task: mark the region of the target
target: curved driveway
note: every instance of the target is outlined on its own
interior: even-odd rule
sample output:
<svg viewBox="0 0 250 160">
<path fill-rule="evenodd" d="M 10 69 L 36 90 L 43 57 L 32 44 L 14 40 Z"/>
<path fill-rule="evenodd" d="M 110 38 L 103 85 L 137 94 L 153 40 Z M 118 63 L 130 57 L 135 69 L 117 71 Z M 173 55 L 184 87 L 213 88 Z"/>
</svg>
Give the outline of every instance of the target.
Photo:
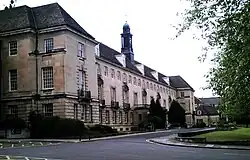
<svg viewBox="0 0 250 160">
<path fill-rule="evenodd" d="M 80 143 L 66 143 L 54 146 L 41 147 L 8 149 L 0 149 L 0 155 L 15 155 L 31 157 L 44 157 L 50 159 L 80 160 L 196 160 L 200 159 L 205 160 L 246 160 L 250 159 L 250 152 L 241 150 L 214 149 L 198 148 L 192 148 L 178 147 L 162 145 L 154 144 L 146 142 L 147 139 L 164 136 L 167 136 L 178 131 L 179 130 L 173 130 L 171 131 L 167 131 L 163 133 L 156 133 L 144 135 L 140 135 L 121 138 L 114 139 Z"/>
</svg>

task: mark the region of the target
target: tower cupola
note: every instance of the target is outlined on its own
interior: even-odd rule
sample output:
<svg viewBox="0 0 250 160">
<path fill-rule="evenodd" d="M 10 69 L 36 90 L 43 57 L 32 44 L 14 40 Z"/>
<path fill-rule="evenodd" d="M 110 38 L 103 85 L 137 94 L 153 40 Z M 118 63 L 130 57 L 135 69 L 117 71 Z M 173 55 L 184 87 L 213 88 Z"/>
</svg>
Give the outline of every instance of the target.
<svg viewBox="0 0 250 160">
<path fill-rule="evenodd" d="M 123 25 L 123 33 L 121 35 L 121 53 L 123 53 L 130 62 L 131 60 L 131 63 L 134 63 L 134 55 L 133 51 L 132 38 L 133 35 L 130 32 L 130 27 L 127 22 Z"/>
</svg>

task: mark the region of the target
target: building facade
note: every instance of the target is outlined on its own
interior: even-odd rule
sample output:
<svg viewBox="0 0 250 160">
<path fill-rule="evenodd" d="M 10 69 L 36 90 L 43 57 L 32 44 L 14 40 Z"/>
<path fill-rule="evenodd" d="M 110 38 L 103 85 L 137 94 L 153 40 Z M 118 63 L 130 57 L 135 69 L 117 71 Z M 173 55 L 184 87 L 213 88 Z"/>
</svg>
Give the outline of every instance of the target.
<svg viewBox="0 0 250 160">
<path fill-rule="evenodd" d="M 0 11 L 0 38 L 1 46 L 0 50 L 2 62 L 1 65 L 1 113 L 3 117 L 10 116 L 20 117 L 27 120 L 28 115 L 30 111 L 38 111 L 46 116 L 59 116 L 65 118 L 73 118 L 81 120 L 88 124 L 102 124 L 109 125 L 121 131 L 127 131 L 138 124 L 146 118 L 151 97 L 160 96 L 161 107 L 169 109 L 172 100 L 176 99 L 186 111 L 186 120 L 189 125 L 194 122 L 192 115 L 194 108 L 194 89 L 180 76 L 166 76 L 135 60 L 134 57 L 132 37 L 129 24 L 125 23 L 121 36 L 121 52 L 116 51 L 102 43 L 98 42 L 95 38 L 88 33 L 57 3 L 47 5 L 31 8 L 27 6 L 22 6 L 6 10 Z"/>
</svg>

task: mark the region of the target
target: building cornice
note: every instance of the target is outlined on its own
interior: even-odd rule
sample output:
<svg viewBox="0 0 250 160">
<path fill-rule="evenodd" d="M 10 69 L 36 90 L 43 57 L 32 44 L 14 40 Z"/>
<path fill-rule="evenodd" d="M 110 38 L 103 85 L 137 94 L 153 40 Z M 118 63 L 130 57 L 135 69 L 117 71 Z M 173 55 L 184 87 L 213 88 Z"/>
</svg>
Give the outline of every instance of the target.
<svg viewBox="0 0 250 160">
<path fill-rule="evenodd" d="M 166 85 L 160 82 L 145 76 L 137 73 L 138 72 L 135 72 L 127 68 L 125 68 L 109 61 L 104 59 L 105 58 L 103 58 L 96 56 L 96 59 L 102 61 L 102 62 L 110 64 L 121 69 L 136 75 L 148 80 L 152 81 L 153 82 L 166 87 L 170 89 L 176 90 L 178 89 L 171 86 Z"/>
<path fill-rule="evenodd" d="M 71 32 L 95 44 L 95 45 L 99 43 L 97 41 L 90 38 L 78 32 L 73 29 L 72 29 L 66 25 L 62 25 L 60 26 L 52 27 L 41 29 L 38 30 L 38 33 L 41 34 L 45 33 L 61 31 L 66 30 Z M 0 33 L 0 37 L 3 36 L 8 36 L 20 34 L 27 33 L 35 33 L 35 29 L 31 28 L 25 28 L 23 29 L 15 30 L 11 31 L 3 32 Z"/>
<path fill-rule="evenodd" d="M 35 33 L 35 30 L 31 28 L 26 28 L 22 29 L 16 30 L 4 32 L 0 32 L 0 37 L 4 37 L 9 36 L 20 34 L 27 33 Z"/>
</svg>

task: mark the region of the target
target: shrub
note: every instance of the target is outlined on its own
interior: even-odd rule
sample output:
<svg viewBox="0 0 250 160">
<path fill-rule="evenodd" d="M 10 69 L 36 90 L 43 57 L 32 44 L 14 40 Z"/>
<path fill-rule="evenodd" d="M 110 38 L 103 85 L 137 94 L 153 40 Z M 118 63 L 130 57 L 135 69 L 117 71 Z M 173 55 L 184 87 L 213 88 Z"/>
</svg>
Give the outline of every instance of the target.
<svg viewBox="0 0 250 160">
<path fill-rule="evenodd" d="M 112 129 L 112 127 L 104 125 L 97 124 L 95 125 L 90 127 L 89 130 L 94 132 L 98 132 L 103 134 L 110 133 L 117 133 L 117 130 Z"/>
<path fill-rule="evenodd" d="M 40 115 L 34 115 L 34 114 L 30 116 L 30 127 L 31 137 L 34 138 L 58 138 L 77 137 L 82 136 L 86 130 L 86 129 L 83 122 L 79 121 L 80 120 L 70 119 L 60 118 L 55 116 L 51 117 L 44 117 Z"/>
<path fill-rule="evenodd" d="M 23 119 L 19 118 L 7 118 L 9 119 L 2 120 L 0 123 L 0 129 L 23 129 L 27 127 L 26 123 Z"/>
</svg>

